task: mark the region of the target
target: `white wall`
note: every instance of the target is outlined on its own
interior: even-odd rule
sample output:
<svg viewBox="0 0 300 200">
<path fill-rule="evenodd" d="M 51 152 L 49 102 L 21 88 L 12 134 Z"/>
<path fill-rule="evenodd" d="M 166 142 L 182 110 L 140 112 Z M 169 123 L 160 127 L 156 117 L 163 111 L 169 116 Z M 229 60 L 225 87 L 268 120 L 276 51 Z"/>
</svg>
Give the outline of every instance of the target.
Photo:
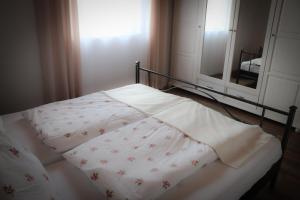
<svg viewBox="0 0 300 200">
<path fill-rule="evenodd" d="M 32 0 L 1 0 L 0 3 L 0 81 L 0 114 L 15 112 L 42 104 L 43 102 L 42 86 L 41 71 L 39 61 L 38 47 L 35 23 L 34 10 Z"/>
</svg>

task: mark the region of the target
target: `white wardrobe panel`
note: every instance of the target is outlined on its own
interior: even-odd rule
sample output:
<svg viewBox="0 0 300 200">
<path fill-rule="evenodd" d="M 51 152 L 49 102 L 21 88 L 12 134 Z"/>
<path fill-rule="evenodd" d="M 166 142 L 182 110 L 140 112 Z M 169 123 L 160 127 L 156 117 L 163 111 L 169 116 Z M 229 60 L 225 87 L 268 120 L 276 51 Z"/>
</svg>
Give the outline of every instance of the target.
<svg viewBox="0 0 300 200">
<path fill-rule="evenodd" d="M 298 0 L 285 0 L 283 4 L 281 18 L 279 26 L 279 34 L 280 32 L 291 33 L 296 33 L 300 34 L 300 1 Z"/>
<path fill-rule="evenodd" d="M 194 76 L 196 57 L 197 59 L 197 45 L 199 30 L 199 10 L 203 3 L 202 0 L 175 0 L 173 33 L 172 54 L 172 74 L 176 77 L 188 81 L 193 82 Z"/>
<path fill-rule="evenodd" d="M 174 73 L 176 78 L 188 81 L 191 81 L 193 78 L 193 73 L 194 69 L 193 68 L 192 59 L 188 56 L 180 55 L 176 55 L 178 56 L 174 57 L 173 68 L 174 66 L 173 73 Z"/>
<path fill-rule="evenodd" d="M 275 77 L 270 76 L 269 79 L 264 101 L 264 104 L 272 107 L 286 111 L 288 111 L 290 106 L 294 105 L 295 103 L 298 90 L 298 83 L 296 82 L 291 81 Z M 277 121 L 283 122 L 285 123 L 287 118 L 282 115 L 272 112 L 267 111 L 269 112 L 266 112 L 266 116 Z"/>
<path fill-rule="evenodd" d="M 177 0 L 175 3 L 175 19 L 174 30 L 175 36 L 174 41 L 175 39 L 175 44 L 174 48 L 176 53 L 185 54 L 189 55 L 194 53 L 195 51 L 195 43 L 197 28 L 196 23 L 197 25 L 197 18 L 198 4 L 199 0 Z"/>
<path fill-rule="evenodd" d="M 268 86 L 266 92 L 265 100 L 264 101 L 266 105 L 280 109 L 288 111 L 289 107 L 295 103 L 298 88 L 298 84 L 295 82 L 271 76 L 270 78 L 269 76 Z"/>
<path fill-rule="evenodd" d="M 272 62 L 271 67 L 271 71 L 273 71 L 293 76 L 300 76 L 300 62 L 299 58 L 300 54 L 300 39 L 298 40 L 293 39 L 289 38 L 279 37 L 277 39 Z"/>
</svg>

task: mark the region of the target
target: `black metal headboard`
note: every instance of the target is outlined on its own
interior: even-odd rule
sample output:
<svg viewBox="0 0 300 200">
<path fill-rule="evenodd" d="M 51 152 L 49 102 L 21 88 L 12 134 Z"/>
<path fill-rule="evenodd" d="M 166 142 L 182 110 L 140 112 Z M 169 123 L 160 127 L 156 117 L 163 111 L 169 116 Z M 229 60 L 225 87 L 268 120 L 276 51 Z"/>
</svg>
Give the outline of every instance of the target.
<svg viewBox="0 0 300 200">
<path fill-rule="evenodd" d="M 136 74 L 136 83 L 140 83 L 140 71 L 144 71 L 148 73 L 148 77 L 152 74 L 171 80 L 183 83 L 192 86 L 196 89 L 201 89 L 210 92 L 228 97 L 254 106 L 262 108 L 262 112 L 260 116 L 261 117 L 261 121 L 260 126 L 261 126 L 263 121 L 265 118 L 265 111 L 267 110 L 275 112 L 288 117 L 285 125 L 283 136 L 281 140 L 281 147 L 283 152 L 285 152 L 287 145 L 290 133 L 292 128 L 293 122 L 297 108 L 297 107 L 293 105 L 289 107 L 289 112 L 288 112 L 281 110 L 255 102 L 235 96 L 217 91 L 186 81 L 175 78 L 171 76 L 167 75 L 144 68 L 140 67 L 140 63 L 141 62 L 137 61 L 135 66 Z"/>
</svg>

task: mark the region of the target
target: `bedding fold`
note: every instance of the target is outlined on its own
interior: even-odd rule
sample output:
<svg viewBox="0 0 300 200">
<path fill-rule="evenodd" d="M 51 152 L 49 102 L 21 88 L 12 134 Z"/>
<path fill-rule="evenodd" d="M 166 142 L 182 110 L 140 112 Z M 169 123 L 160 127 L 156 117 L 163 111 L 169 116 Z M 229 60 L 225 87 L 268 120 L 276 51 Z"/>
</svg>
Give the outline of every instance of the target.
<svg viewBox="0 0 300 200">
<path fill-rule="evenodd" d="M 187 98 L 181 97 L 173 94 L 165 93 L 161 91 L 142 84 L 133 84 L 135 85 L 130 85 L 107 91 L 103 91 L 110 97 L 119 101 L 127 104 L 147 114 L 148 115 L 152 115 L 158 113 L 179 103 L 188 100 Z"/>
<path fill-rule="evenodd" d="M 210 146 L 214 149 L 221 160 L 225 164 L 235 168 L 239 168 L 242 165 L 274 136 L 264 133 L 260 127 L 255 125 L 248 125 L 237 121 L 225 116 L 222 114 L 191 100 L 183 102 L 152 116 L 180 130 L 195 140 L 202 142 Z"/>
</svg>

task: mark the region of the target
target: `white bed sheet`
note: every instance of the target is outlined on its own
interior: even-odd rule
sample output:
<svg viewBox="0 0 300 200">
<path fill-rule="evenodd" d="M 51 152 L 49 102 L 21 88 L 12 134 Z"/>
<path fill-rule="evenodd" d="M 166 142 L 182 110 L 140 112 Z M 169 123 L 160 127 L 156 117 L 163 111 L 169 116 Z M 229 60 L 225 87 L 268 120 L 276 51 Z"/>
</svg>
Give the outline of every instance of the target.
<svg viewBox="0 0 300 200">
<path fill-rule="evenodd" d="M 258 74 L 259 72 L 262 60 L 262 58 L 255 58 L 257 59 L 253 59 L 250 64 L 250 61 L 245 61 L 241 63 L 241 68 L 242 70 L 251 72 L 256 73 Z"/>
<path fill-rule="evenodd" d="M 219 161 L 214 162 L 182 181 L 175 187 L 164 194 L 158 199 L 162 200 L 185 199 L 192 200 L 196 200 L 200 199 L 205 200 L 216 200 L 220 199 L 225 200 L 238 199 L 247 191 L 251 188 L 253 184 L 259 180 L 281 156 L 280 142 L 276 138 L 272 138 L 254 157 L 250 158 L 248 163 L 238 169 L 231 168 L 223 164 Z M 62 199 L 68 200 L 71 199 L 105 199 L 97 189 L 80 170 L 74 167 L 65 160 L 51 165 L 46 168 L 48 172 L 56 184 L 59 194 L 62 194 Z"/>
<path fill-rule="evenodd" d="M 54 151 L 44 144 L 43 144 L 41 140 L 36 137 L 36 132 L 27 121 L 23 117 L 21 112 L 16 112 L 18 113 L 14 113 L 6 115 L 1 116 L 3 120 L 3 124 L 5 128 L 10 134 L 9 136 L 12 140 L 30 151 L 40 160 L 43 165 L 47 165 L 55 162 L 64 159 L 59 153 L 55 153 Z"/>
</svg>

